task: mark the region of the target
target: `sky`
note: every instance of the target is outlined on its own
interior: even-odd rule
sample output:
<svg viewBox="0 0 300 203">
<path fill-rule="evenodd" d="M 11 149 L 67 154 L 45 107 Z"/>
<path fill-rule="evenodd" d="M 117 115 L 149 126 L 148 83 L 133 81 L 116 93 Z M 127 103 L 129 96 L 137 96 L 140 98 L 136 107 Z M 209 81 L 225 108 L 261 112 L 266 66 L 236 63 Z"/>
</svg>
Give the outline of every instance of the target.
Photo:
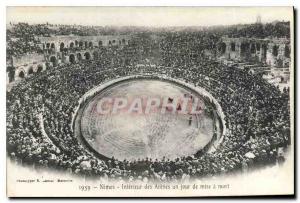
<svg viewBox="0 0 300 203">
<path fill-rule="evenodd" d="M 13 22 L 26 22 L 32 24 L 48 22 L 52 24 L 65 24 L 109 26 L 153 26 L 157 27 L 172 26 L 203 26 L 222 25 L 243 24 L 254 23 L 258 15 L 260 15 L 263 23 L 270 22 L 277 20 L 292 21 L 293 17 L 293 12 L 292 7 L 7 7 L 6 12 L 6 23 Z"/>
</svg>

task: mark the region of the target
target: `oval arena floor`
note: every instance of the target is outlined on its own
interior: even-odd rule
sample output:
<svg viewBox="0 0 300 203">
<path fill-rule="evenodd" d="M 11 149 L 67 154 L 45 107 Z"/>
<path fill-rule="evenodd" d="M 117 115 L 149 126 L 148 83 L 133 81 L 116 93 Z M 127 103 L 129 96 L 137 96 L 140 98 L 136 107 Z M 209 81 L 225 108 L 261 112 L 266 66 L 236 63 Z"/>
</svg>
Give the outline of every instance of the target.
<svg viewBox="0 0 300 203">
<path fill-rule="evenodd" d="M 163 113 L 160 111 L 154 111 L 147 114 L 145 111 L 138 113 L 126 111 L 129 107 L 116 113 L 100 114 L 97 109 L 97 104 L 104 98 L 126 98 L 129 102 L 137 98 L 179 98 L 188 95 L 203 101 L 206 110 L 211 104 L 203 99 L 202 97 L 188 88 L 171 82 L 151 79 L 129 79 L 131 80 L 122 81 L 112 85 L 97 93 L 85 103 L 77 120 L 75 127 L 80 130 L 81 137 L 90 148 L 95 152 L 106 157 L 114 157 L 120 160 L 126 159 L 130 160 L 150 158 L 155 159 L 160 159 L 164 157 L 171 159 L 194 154 L 208 144 L 212 138 L 214 131 L 214 127 L 218 119 L 214 119 L 214 114 L 205 110 L 203 113 L 195 115 L 187 114 L 181 114 L 177 112 L 166 111 Z"/>
</svg>

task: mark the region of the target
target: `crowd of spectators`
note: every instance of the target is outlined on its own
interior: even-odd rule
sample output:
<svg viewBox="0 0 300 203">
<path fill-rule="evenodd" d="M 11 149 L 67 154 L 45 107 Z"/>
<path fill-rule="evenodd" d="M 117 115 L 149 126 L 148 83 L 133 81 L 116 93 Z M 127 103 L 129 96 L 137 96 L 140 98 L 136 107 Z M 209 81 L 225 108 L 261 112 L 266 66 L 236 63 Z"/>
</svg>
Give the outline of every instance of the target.
<svg viewBox="0 0 300 203">
<path fill-rule="evenodd" d="M 143 36 L 138 37 L 132 44 L 121 49 L 115 48 L 103 48 L 99 55 L 91 60 L 82 60 L 74 64 L 63 64 L 40 73 L 33 77 L 25 79 L 12 88 L 7 94 L 7 152 L 10 158 L 18 164 L 27 165 L 33 165 L 37 168 L 51 168 L 91 178 L 98 178 L 119 181 L 161 181 L 165 182 L 189 180 L 247 171 L 254 168 L 281 163 L 285 160 L 280 149 L 285 149 L 291 144 L 290 133 L 289 88 L 280 93 L 278 88 L 268 83 L 260 77 L 243 70 L 235 68 L 229 68 L 211 59 L 202 52 L 206 49 L 214 49 L 216 40 L 212 37 L 194 33 L 165 33 L 164 40 L 152 43 L 150 39 L 142 42 Z M 75 135 L 72 123 L 75 111 L 79 104 L 79 99 L 89 90 L 109 80 L 135 74 L 163 75 L 167 77 L 179 79 L 204 88 L 213 95 L 220 104 L 225 115 L 226 133 L 222 142 L 212 153 L 198 153 L 192 156 L 179 157 L 174 160 L 164 158 L 160 160 L 147 158 L 135 160 L 118 160 L 117 158 L 101 159 L 84 147 Z"/>
<path fill-rule="evenodd" d="M 276 22 L 263 24 L 260 23 L 244 25 L 221 26 L 202 28 L 191 27 L 187 30 L 181 28 L 178 35 L 174 32 L 174 28 L 152 28 L 150 32 L 147 28 L 126 26 L 122 27 L 98 26 L 68 25 L 48 24 L 50 23 L 29 25 L 28 23 L 17 23 L 15 24 L 11 23 L 8 25 L 6 37 L 7 41 L 7 57 L 18 56 L 29 53 L 42 53 L 39 43 L 36 37 L 41 36 L 48 37 L 53 36 L 68 35 L 85 36 L 108 35 L 139 33 L 157 34 L 164 37 L 169 37 L 177 40 L 180 46 L 189 47 L 192 53 L 197 52 L 199 47 L 208 47 L 212 50 L 216 50 L 213 46 L 220 37 L 226 35 L 230 37 L 271 38 L 275 37 L 278 38 L 289 38 L 290 34 L 289 22 Z M 192 38 L 195 38 L 195 35 L 203 35 L 196 37 L 197 39 L 201 39 L 201 43 L 194 44 Z M 181 35 L 192 32 L 193 30 L 193 34 L 188 34 L 188 38 L 182 38 Z M 166 31 L 172 31 L 168 32 L 167 36 L 165 36 Z"/>
</svg>

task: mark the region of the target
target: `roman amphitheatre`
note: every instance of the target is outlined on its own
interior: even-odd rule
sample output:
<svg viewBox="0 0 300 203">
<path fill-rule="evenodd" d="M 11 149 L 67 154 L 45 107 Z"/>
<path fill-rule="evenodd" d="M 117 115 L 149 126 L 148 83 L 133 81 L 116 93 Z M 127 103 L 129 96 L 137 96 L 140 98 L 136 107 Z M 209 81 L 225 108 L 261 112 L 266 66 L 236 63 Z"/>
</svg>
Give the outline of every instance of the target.
<svg viewBox="0 0 300 203">
<path fill-rule="evenodd" d="M 236 25 L 218 28 L 209 27 L 205 31 L 193 28 L 175 31 L 171 28 L 160 29 L 134 28 L 125 31 L 121 28 L 94 27 L 40 24 L 32 25 L 25 23 L 11 24 L 7 31 L 7 125 L 7 155 L 12 162 L 22 166 L 63 172 L 81 177 L 100 178 L 116 180 L 171 181 L 186 179 L 201 179 L 220 175 L 240 173 L 269 166 L 276 166 L 283 163 L 291 147 L 291 125 L 290 74 L 292 70 L 289 22 L 277 22 L 276 27 L 273 23 L 261 25 L 264 30 L 263 35 L 256 37 L 258 24 Z M 156 98 L 167 98 L 170 105 L 177 98 L 189 98 L 202 101 L 204 105 L 201 114 L 182 114 L 170 112 L 165 106 L 157 106 L 166 113 L 155 111 L 150 114 L 120 111 L 116 114 L 97 114 L 97 104 L 105 98 L 124 98 L 129 101 L 139 97 Z M 272 27 L 276 30 L 279 26 L 281 31 L 275 36 L 264 27 Z M 183 108 L 176 105 L 176 110 Z"/>
</svg>

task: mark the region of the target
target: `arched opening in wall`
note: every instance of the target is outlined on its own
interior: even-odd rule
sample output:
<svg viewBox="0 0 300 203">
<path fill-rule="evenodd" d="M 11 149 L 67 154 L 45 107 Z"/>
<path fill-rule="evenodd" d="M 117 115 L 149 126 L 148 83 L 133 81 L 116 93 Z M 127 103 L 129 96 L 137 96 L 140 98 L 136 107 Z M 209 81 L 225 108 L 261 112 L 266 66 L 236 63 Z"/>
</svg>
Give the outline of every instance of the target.
<svg viewBox="0 0 300 203">
<path fill-rule="evenodd" d="M 70 44 L 70 48 L 74 48 L 74 42 L 71 42 Z"/>
<path fill-rule="evenodd" d="M 47 49 L 51 48 L 50 47 L 50 43 L 47 43 L 46 46 Z"/>
<path fill-rule="evenodd" d="M 265 60 L 267 53 L 267 46 L 268 45 L 264 44 L 262 46 L 262 56 Z"/>
<path fill-rule="evenodd" d="M 109 39 L 109 43 L 107 44 L 112 45 L 112 43 Z"/>
<path fill-rule="evenodd" d="M 272 54 L 275 56 L 278 56 L 278 46 L 274 45 L 272 50 Z"/>
<path fill-rule="evenodd" d="M 94 51 L 96 52 L 93 52 L 93 57 L 95 60 L 98 59 L 98 52 Z"/>
<path fill-rule="evenodd" d="M 231 51 L 235 51 L 235 43 L 233 41 L 231 44 Z"/>
<path fill-rule="evenodd" d="M 98 42 L 99 47 L 103 46 L 103 42 L 101 41 Z"/>
<path fill-rule="evenodd" d="M 53 43 L 51 43 L 51 49 L 55 49 L 55 44 Z"/>
<path fill-rule="evenodd" d="M 83 42 L 81 40 L 79 43 L 79 47 L 83 47 Z"/>
<path fill-rule="evenodd" d="M 290 58 L 290 48 L 287 46 L 285 46 L 284 56 L 288 58 Z"/>
<path fill-rule="evenodd" d="M 251 54 L 255 54 L 256 52 L 255 44 L 251 44 L 251 46 L 250 50 Z"/>
<path fill-rule="evenodd" d="M 241 46 L 241 55 L 243 56 L 247 56 L 247 53 L 249 53 L 249 48 L 250 44 L 248 43 L 242 43 Z"/>
<path fill-rule="evenodd" d="M 115 44 L 116 42 L 116 40 L 114 40 L 113 39 L 112 44 Z"/>
<path fill-rule="evenodd" d="M 219 49 L 220 54 L 223 54 L 221 55 L 225 54 L 226 50 L 226 45 L 223 41 L 221 44 L 220 42 Z"/>
<path fill-rule="evenodd" d="M 10 71 L 8 71 L 9 82 L 13 82 L 15 79 L 15 70 L 11 68 L 10 69 L 9 67 Z"/>
<path fill-rule="evenodd" d="M 261 47 L 262 46 L 258 43 L 256 43 L 256 50 L 259 51 L 260 51 Z"/>
<path fill-rule="evenodd" d="M 33 74 L 33 67 L 30 67 L 28 71 L 29 76 L 30 75 Z"/>
<path fill-rule="evenodd" d="M 91 48 L 93 47 L 93 43 L 91 42 L 89 42 L 89 46 L 88 44 L 89 48 Z"/>
<path fill-rule="evenodd" d="M 75 63 L 75 57 L 72 53 L 69 57 L 69 62 L 71 63 Z"/>
<path fill-rule="evenodd" d="M 86 49 L 88 46 L 88 42 L 86 41 L 84 43 Z"/>
<path fill-rule="evenodd" d="M 24 78 L 25 76 L 25 75 L 24 71 L 20 71 L 18 75 L 19 78 Z"/>
<path fill-rule="evenodd" d="M 56 67 L 57 65 L 57 60 L 55 56 L 51 56 L 50 58 L 50 62 L 51 62 L 53 67 Z"/>
<path fill-rule="evenodd" d="M 44 50 L 45 48 L 45 44 L 42 44 L 43 48 Z"/>
<path fill-rule="evenodd" d="M 64 48 L 64 46 L 65 46 L 63 42 L 60 44 L 60 52 L 63 52 Z"/>
<path fill-rule="evenodd" d="M 91 58 L 91 56 L 89 52 L 86 52 L 84 55 L 86 60 L 90 60 Z"/>
<path fill-rule="evenodd" d="M 125 44 L 126 40 L 125 42 L 125 39 L 122 39 L 122 44 Z"/>
<path fill-rule="evenodd" d="M 42 65 L 38 65 L 36 73 L 37 71 L 38 73 L 42 71 L 43 70 L 43 66 Z"/>
<path fill-rule="evenodd" d="M 82 60 L 82 56 L 81 53 L 78 53 L 77 56 L 78 61 L 81 61 Z"/>
<path fill-rule="evenodd" d="M 75 42 L 75 46 L 77 47 L 79 43 L 76 39 Z"/>
<path fill-rule="evenodd" d="M 123 44 L 122 43 L 120 39 L 119 41 L 119 45 Z"/>
</svg>

